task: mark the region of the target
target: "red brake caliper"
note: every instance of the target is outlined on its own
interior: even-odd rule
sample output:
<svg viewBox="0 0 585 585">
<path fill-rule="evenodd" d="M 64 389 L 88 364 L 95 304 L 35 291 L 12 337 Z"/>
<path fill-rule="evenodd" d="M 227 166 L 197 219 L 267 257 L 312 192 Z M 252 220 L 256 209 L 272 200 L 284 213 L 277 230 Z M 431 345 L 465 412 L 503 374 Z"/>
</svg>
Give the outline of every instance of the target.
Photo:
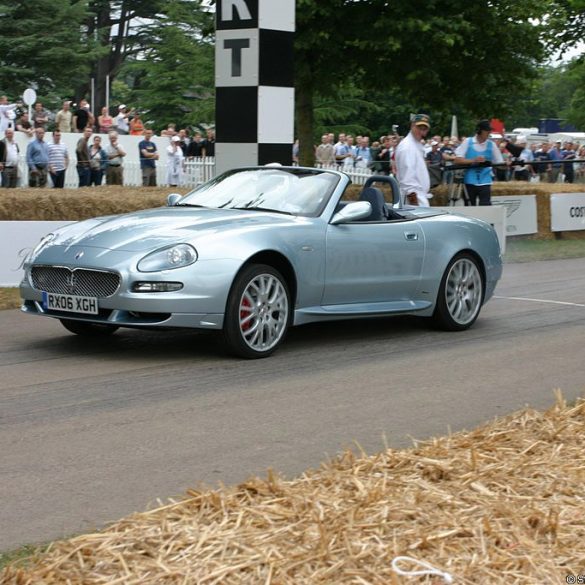
<svg viewBox="0 0 585 585">
<path fill-rule="evenodd" d="M 244 298 L 241 304 L 240 313 L 240 321 L 247 317 L 251 314 L 251 310 L 248 309 L 251 308 L 251 304 L 247 298 Z M 245 332 L 251 327 L 251 320 L 249 320 L 241 325 L 241 330 Z"/>
</svg>

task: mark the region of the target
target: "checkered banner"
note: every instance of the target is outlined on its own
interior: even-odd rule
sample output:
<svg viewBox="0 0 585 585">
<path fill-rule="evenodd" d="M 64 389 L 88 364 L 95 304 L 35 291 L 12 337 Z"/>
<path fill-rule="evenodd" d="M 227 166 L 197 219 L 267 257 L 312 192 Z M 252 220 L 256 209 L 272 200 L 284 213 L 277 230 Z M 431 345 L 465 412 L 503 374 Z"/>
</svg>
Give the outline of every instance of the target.
<svg viewBox="0 0 585 585">
<path fill-rule="evenodd" d="M 292 144 L 294 140 L 294 80 L 293 45 L 295 26 L 295 0 L 218 0 L 216 18 L 216 167 L 218 173 L 237 167 L 275 162 L 290 165 L 292 161 Z"/>
</svg>

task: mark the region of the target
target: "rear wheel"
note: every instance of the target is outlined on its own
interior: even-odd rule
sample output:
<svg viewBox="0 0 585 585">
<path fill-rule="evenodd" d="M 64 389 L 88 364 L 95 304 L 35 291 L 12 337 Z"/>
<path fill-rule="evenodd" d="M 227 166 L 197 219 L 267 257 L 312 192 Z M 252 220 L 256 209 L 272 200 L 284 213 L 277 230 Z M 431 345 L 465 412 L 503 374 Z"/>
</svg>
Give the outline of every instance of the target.
<svg viewBox="0 0 585 585">
<path fill-rule="evenodd" d="M 275 351 L 284 339 L 290 321 L 290 294 L 285 280 L 277 270 L 267 265 L 249 265 L 239 274 L 231 290 L 227 305 L 224 328 L 224 337 L 229 351 L 238 356 L 246 358 L 260 358 L 267 357 Z"/>
<path fill-rule="evenodd" d="M 453 331 L 464 330 L 470 327 L 478 317 L 484 297 L 484 288 L 482 275 L 477 260 L 471 255 L 464 252 L 454 257 L 449 264 L 442 278 L 433 319 L 440 328 Z"/>
<path fill-rule="evenodd" d="M 81 336 L 90 337 L 96 337 L 107 336 L 112 334 L 119 328 L 116 326 L 103 324 L 99 324 L 80 321 L 67 319 L 60 319 L 61 324 L 70 332 Z"/>
</svg>

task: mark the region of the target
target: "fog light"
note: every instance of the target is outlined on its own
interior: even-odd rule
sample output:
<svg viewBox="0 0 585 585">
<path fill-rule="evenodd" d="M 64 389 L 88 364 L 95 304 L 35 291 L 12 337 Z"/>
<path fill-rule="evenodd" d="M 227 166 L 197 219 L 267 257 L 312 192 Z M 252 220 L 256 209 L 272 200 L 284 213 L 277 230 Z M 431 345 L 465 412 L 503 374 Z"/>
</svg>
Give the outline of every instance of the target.
<svg viewBox="0 0 585 585">
<path fill-rule="evenodd" d="M 172 292 L 180 290 L 183 288 L 183 283 L 177 282 L 155 282 L 140 281 L 133 283 L 132 292 Z"/>
</svg>

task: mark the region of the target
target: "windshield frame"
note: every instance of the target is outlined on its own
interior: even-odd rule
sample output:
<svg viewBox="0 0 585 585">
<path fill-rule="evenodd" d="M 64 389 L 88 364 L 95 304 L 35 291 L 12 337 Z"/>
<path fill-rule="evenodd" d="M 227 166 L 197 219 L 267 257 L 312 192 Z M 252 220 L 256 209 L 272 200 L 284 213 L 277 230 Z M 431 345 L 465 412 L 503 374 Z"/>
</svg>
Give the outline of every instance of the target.
<svg viewBox="0 0 585 585">
<path fill-rule="evenodd" d="M 325 170 L 303 167 L 267 166 L 259 166 L 257 167 L 244 167 L 229 170 L 198 186 L 176 202 L 174 206 L 180 207 L 194 206 L 212 209 L 233 209 L 286 214 L 301 217 L 320 217 L 339 185 L 343 174 L 336 171 Z M 306 180 L 312 177 L 322 179 L 322 194 L 318 203 L 313 210 L 305 211 L 286 208 L 279 209 L 274 206 L 269 198 L 266 202 L 266 208 L 258 204 L 258 199 L 263 193 L 256 194 L 253 198 L 247 197 L 250 201 L 237 200 L 237 193 L 233 195 L 231 199 L 220 204 L 209 204 L 209 196 L 213 197 L 215 188 L 219 192 L 216 197 L 227 196 L 219 191 L 219 185 L 237 176 L 250 172 L 250 178 L 261 179 L 260 173 L 266 173 L 266 176 L 272 175 L 281 176 L 286 180 L 287 175 L 301 180 Z M 315 185 L 311 182 L 310 188 L 320 193 L 319 184 Z M 287 194 L 292 193 L 291 189 L 282 192 Z M 299 191 L 299 198 L 304 194 Z M 294 203 L 293 197 L 290 203 Z M 235 185 L 232 189 L 237 190 Z"/>
</svg>

